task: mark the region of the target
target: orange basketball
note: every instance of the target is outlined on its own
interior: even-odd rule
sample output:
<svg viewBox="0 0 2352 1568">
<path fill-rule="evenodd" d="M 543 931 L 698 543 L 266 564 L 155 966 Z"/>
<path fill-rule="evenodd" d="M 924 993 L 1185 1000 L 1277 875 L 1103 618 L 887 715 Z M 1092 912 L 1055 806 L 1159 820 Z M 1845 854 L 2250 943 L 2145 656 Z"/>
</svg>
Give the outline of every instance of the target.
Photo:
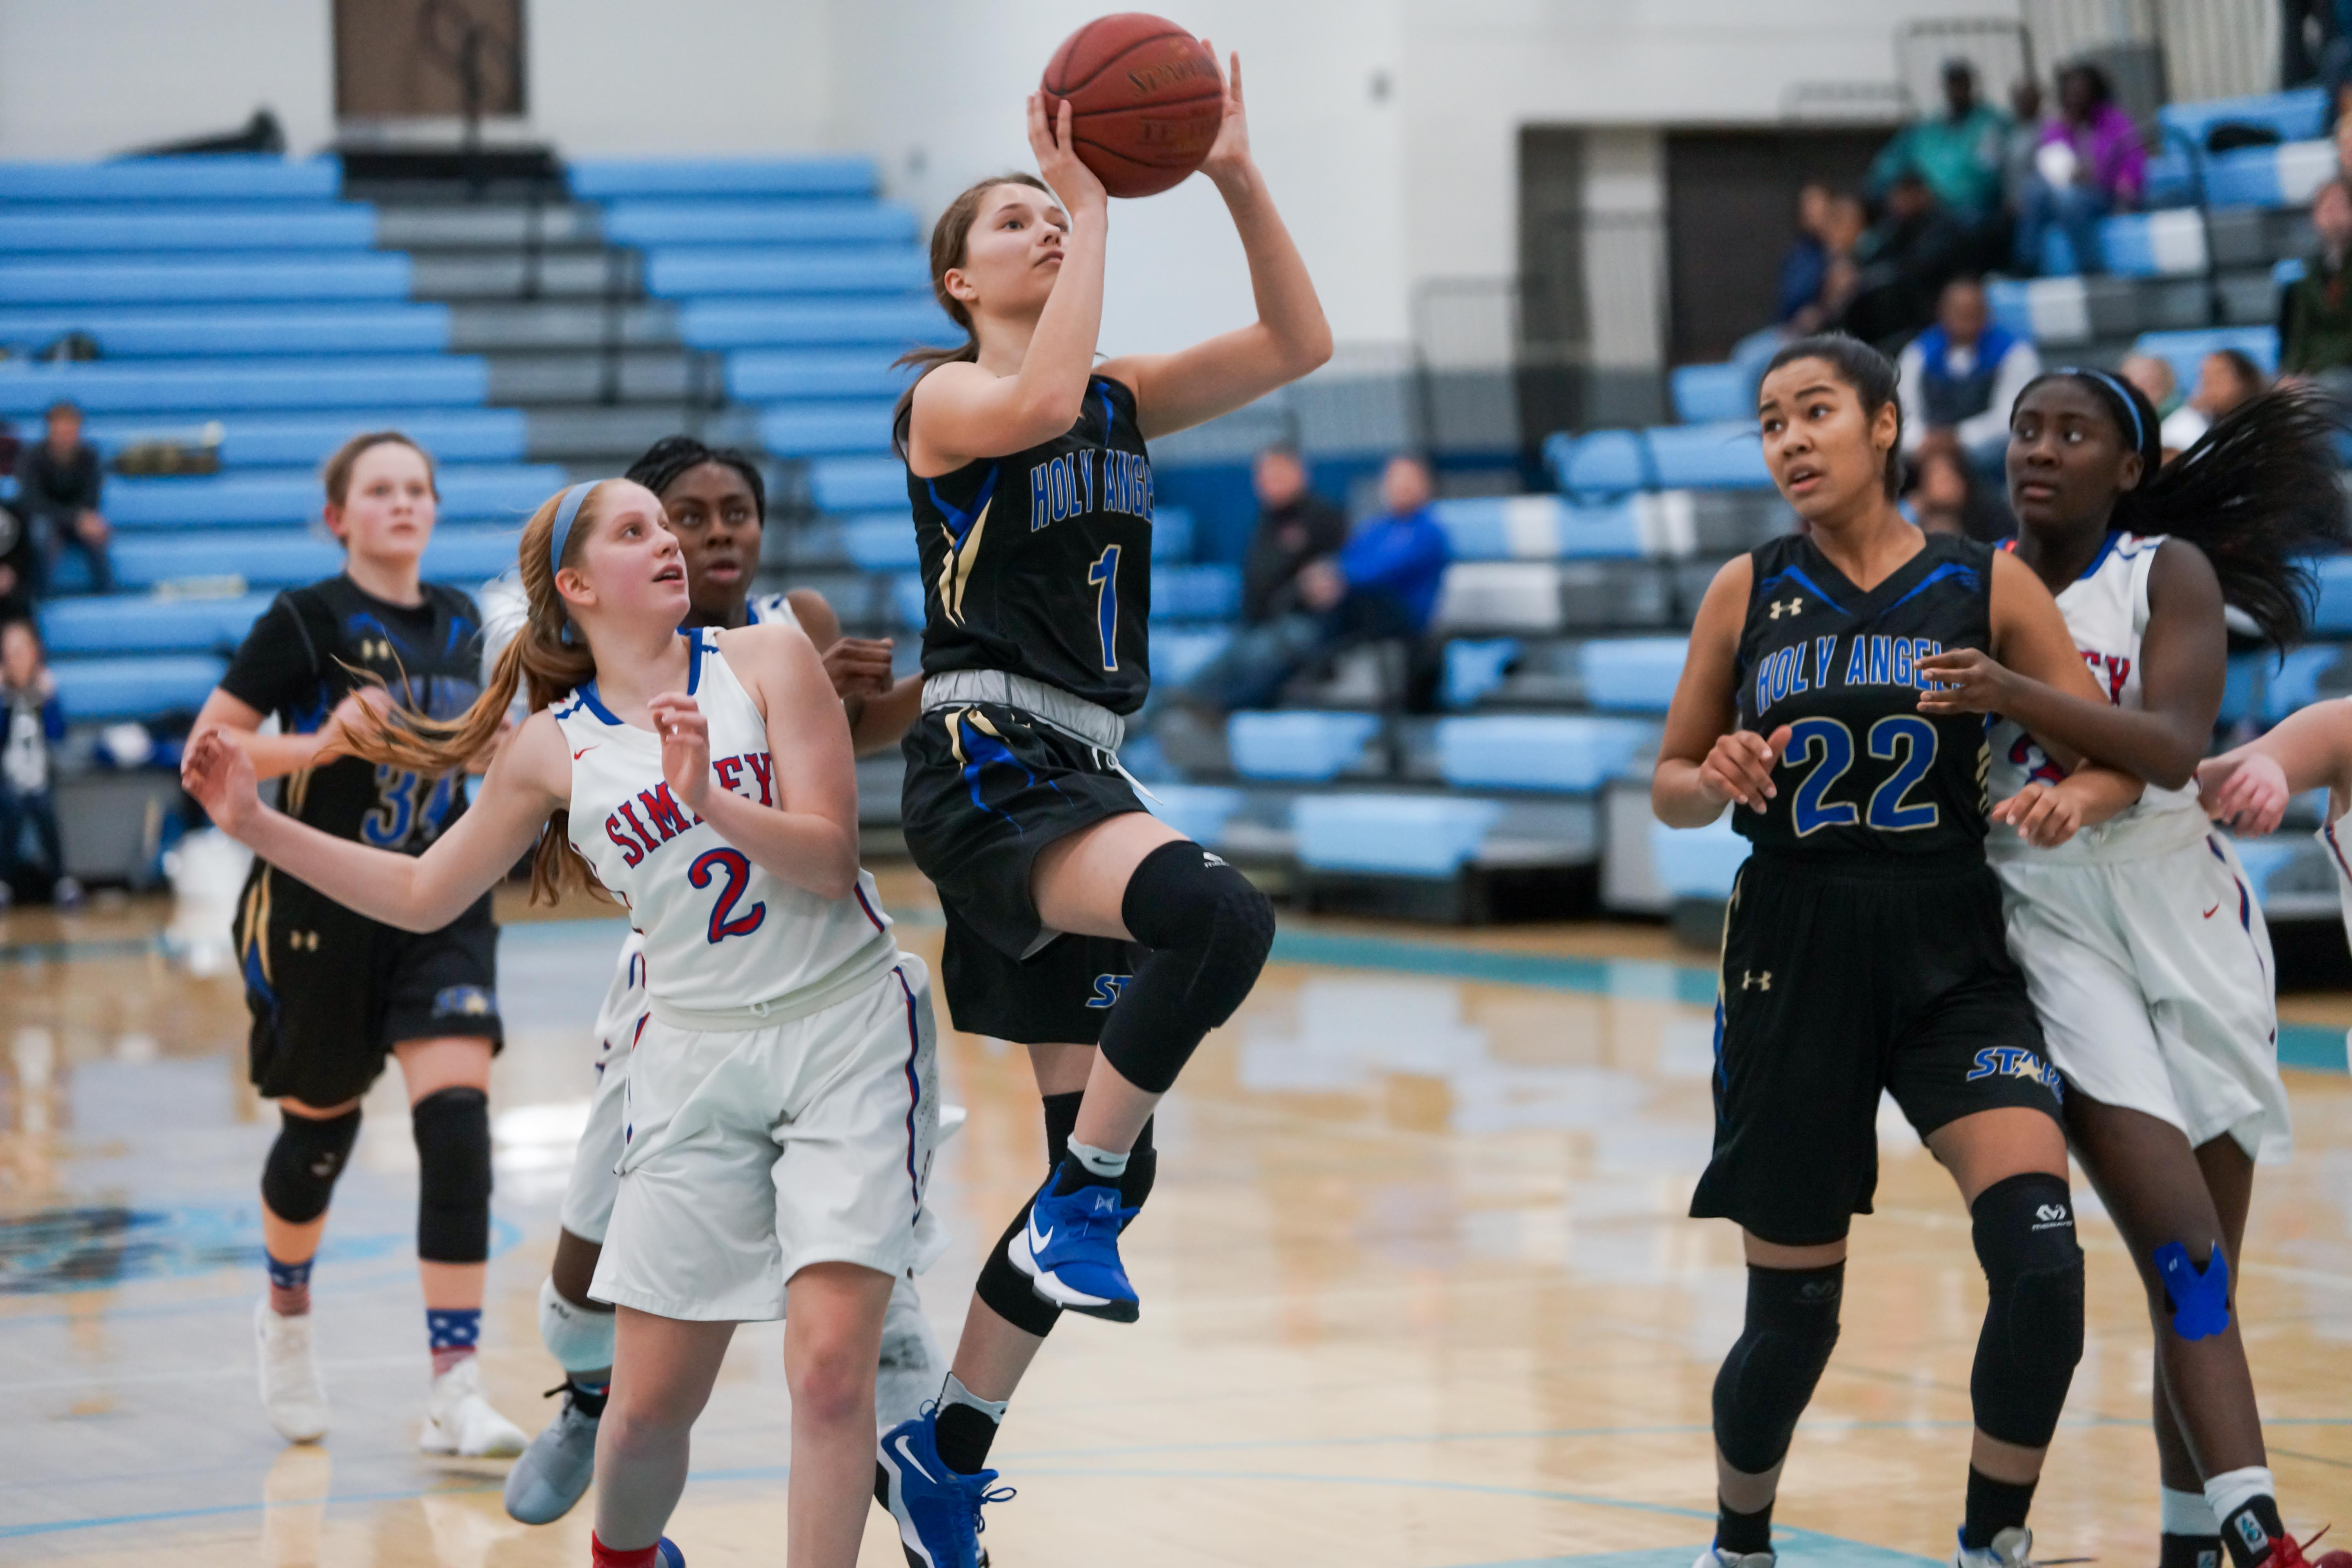
<svg viewBox="0 0 2352 1568">
<path fill-rule="evenodd" d="M 1124 13 L 1099 17 L 1075 31 L 1055 52 L 1041 82 L 1050 122 L 1065 99 L 1072 105 L 1074 151 L 1115 197 L 1141 197 L 1169 190 L 1199 167 L 1215 139 L 1223 120 L 1223 89 L 1214 57 L 1201 41 L 1172 22 L 1148 14 Z"/>
</svg>

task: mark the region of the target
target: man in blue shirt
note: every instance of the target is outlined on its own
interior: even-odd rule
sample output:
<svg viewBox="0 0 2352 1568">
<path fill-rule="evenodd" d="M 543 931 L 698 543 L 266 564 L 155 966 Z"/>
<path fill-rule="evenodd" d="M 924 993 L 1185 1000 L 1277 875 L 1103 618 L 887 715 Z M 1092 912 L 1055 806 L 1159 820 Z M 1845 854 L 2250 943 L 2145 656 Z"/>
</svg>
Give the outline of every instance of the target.
<svg viewBox="0 0 2352 1568">
<path fill-rule="evenodd" d="M 1383 513 L 1361 526 L 1335 555 L 1307 563 L 1296 577 L 1298 608 L 1237 635 L 1234 643 L 1191 682 L 1183 695 L 1193 705 L 1225 711 L 1270 706 L 1289 677 L 1361 642 L 1394 639 L 1419 646 L 1432 622 L 1450 552 L 1445 535 L 1429 509 L 1433 489 L 1428 468 L 1419 458 L 1402 454 L 1391 459 L 1381 478 Z"/>
</svg>

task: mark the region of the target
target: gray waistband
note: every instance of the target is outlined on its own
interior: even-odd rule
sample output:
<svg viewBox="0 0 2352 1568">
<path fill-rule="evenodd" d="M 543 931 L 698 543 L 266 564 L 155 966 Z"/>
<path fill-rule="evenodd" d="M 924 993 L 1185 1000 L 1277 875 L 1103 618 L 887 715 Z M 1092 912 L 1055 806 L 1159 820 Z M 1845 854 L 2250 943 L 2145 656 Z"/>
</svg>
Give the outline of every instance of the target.
<svg viewBox="0 0 2352 1568">
<path fill-rule="evenodd" d="M 797 991 L 740 1007 L 715 1009 L 686 1008 L 656 996 L 648 996 L 649 1010 L 656 1019 L 673 1028 L 709 1033 L 740 1032 L 768 1027 L 814 1015 L 841 1002 L 873 983 L 899 961 L 900 953 L 887 932 L 876 932 L 874 939 L 829 973 Z"/>
<path fill-rule="evenodd" d="M 1087 743 L 1116 753 L 1124 740 L 1125 721 L 1119 715 L 1059 689 L 1021 675 L 997 670 L 947 671 L 926 678 L 922 700 L 925 711 L 980 702 L 992 703 L 1020 710 Z"/>
</svg>

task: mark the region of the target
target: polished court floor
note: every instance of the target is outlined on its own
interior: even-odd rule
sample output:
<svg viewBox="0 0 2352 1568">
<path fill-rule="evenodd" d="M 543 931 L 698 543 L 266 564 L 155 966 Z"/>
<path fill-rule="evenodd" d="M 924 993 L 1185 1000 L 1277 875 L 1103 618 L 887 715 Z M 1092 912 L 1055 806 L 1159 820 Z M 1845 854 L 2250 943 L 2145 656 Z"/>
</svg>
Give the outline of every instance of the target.
<svg viewBox="0 0 2352 1568">
<path fill-rule="evenodd" d="M 1145 1307 L 1132 1328 L 1069 1320 L 1015 1405 L 997 1457 L 1018 1498 L 992 1510 L 985 1541 L 998 1567 L 1347 1563 L 1352 1568 L 1685 1568 L 1710 1531 L 1709 1386 L 1739 1321 L 1743 1285 L 1734 1231 L 1681 1216 L 1708 1146 L 1711 975 L 1653 929 L 1581 925 L 1477 933 L 1286 920 L 1275 963 L 1241 1015 L 1209 1042 L 1161 1119 L 1162 1175 L 1128 1249 Z M 509 1521 L 498 1501 L 504 1465 L 428 1460 L 414 1448 L 427 1373 L 413 1257 L 415 1163 L 395 1072 L 378 1084 L 314 1284 L 335 1427 L 323 1446 L 288 1448 L 257 1409 L 247 1317 L 259 1284 L 256 1177 L 275 1121 L 243 1082 L 243 1009 L 225 957 L 226 909 L 153 902 L 0 926 L 0 1563 L 499 1568 L 586 1562 L 589 1509 L 541 1530 Z M 1787 1563 L 1860 1567 L 1947 1557 L 1961 1499 L 1970 1359 L 1983 1298 L 1964 1212 L 1938 1168 L 1890 1114 L 1877 1215 L 1857 1222 L 1843 1342 L 1793 1450 L 1778 1515 Z M 2352 1105 L 2340 1040 L 2352 999 L 2316 998 L 2290 1008 L 2296 1154 L 2260 1180 L 2241 1300 L 2290 1523 L 2352 1527 Z M 622 927 L 582 919 L 511 925 L 502 941 L 500 993 L 510 1039 L 494 1080 L 499 1185 L 483 1361 L 495 1402 L 531 1430 L 553 1412 L 532 1309 L 589 1081 L 587 1032 Z M 2091 1266 L 2089 1343 L 2035 1511 L 2040 1553 L 2153 1568 L 2156 1530 L 2147 1324 L 2121 1249 L 2081 1187 Z M 672 1531 L 697 1568 L 782 1562 L 787 1413 L 777 1324 L 741 1331 L 695 1448 L 693 1479 Z M 950 1344 L 980 1254 L 1042 1168 L 1042 1138 L 1024 1058 L 995 1043 L 943 1032 L 946 1083 L 971 1120 L 942 1153 L 933 1191 L 956 1240 L 923 1289 Z M 907 873 L 884 881 L 905 945 L 936 961 L 937 908 Z M 897 1543 L 877 1514 L 862 1562 L 894 1568 Z"/>
</svg>

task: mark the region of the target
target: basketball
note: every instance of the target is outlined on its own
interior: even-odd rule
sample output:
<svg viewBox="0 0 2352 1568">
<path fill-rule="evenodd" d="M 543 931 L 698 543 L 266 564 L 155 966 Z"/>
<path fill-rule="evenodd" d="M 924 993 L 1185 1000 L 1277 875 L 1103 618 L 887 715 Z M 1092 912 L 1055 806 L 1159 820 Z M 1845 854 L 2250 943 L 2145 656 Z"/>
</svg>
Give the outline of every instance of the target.
<svg viewBox="0 0 2352 1568">
<path fill-rule="evenodd" d="M 1114 197 L 1142 197 L 1170 190 L 1199 167 L 1215 140 L 1223 119 L 1224 92 L 1214 56 L 1198 38 L 1172 22 L 1145 13 L 1123 13 L 1099 17 L 1072 33 L 1055 52 L 1041 80 L 1050 121 L 1064 100 L 1071 104 L 1075 151 Z"/>
</svg>

